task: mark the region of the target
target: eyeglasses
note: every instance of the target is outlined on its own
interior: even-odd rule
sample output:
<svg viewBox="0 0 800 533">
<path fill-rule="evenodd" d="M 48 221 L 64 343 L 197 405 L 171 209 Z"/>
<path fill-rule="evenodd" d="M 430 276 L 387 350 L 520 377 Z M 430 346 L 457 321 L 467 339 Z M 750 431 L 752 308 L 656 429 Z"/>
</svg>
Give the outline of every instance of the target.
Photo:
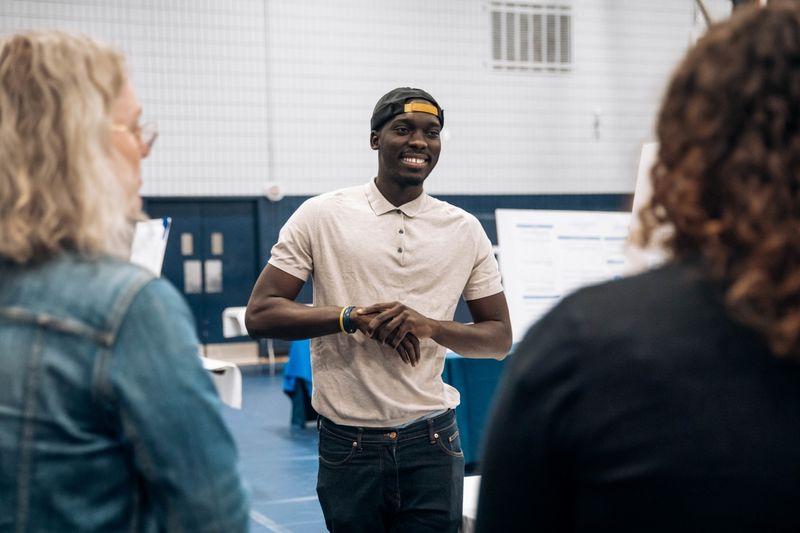
<svg viewBox="0 0 800 533">
<path fill-rule="evenodd" d="M 126 132 L 134 135 L 141 144 L 149 151 L 158 136 L 158 128 L 156 122 L 146 122 L 142 124 L 138 124 L 132 128 L 127 125 L 118 123 L 111 125 L 111 130 L 117 132 Z"/>
</svg>

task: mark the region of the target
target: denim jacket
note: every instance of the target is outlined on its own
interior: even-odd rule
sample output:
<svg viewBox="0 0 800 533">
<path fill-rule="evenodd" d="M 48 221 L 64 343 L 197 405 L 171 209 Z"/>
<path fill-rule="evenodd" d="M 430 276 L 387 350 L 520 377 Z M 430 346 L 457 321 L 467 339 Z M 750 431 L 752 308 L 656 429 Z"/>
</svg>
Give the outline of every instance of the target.
<svg viewBox="0 0 800 533">
<path fill-rule="evenodd" d="M 166 281 L 154 278 L 138 267 L 110 259 L 90 261 L 67 255 L 39 266 L 21 268 L 0 262 L 0 531 L 63 532 L 104 531 L 236 532 L 248 529 L 248 497 L 242 483 L 235 444 L 223 420 L 220 403 L 210 379 L 200 365 L 194 321 L 180 294 Z"/>
</svg>

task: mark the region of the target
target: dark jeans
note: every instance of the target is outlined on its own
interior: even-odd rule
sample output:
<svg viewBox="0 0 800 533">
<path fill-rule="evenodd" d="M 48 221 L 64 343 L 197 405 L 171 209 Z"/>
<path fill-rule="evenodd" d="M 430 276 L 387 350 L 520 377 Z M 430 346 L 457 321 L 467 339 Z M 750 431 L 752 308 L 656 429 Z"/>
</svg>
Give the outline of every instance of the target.
<svg viewBox="0 0 800 533">
<path fill-rule="evenodd" d="M 328 529 L 333 532 L 457 532 L 461 521 L 463 492 L 464 459 L 454 410 L 431 419 L 415 423 L 405 428 L 361 428 L 338 425 L 321 416 L 319 420 L 319 467 L 317 491 Z"/>
</svg>

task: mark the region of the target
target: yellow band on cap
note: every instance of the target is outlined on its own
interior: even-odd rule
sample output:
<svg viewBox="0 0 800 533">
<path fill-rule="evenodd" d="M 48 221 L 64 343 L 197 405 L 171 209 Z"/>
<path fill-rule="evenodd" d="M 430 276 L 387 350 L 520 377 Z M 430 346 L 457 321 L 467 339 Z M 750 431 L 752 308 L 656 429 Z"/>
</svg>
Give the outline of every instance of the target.
<svg viewBox="0 0 800 533">
<path fill-rule="evenodd" d="M 433 105 L 428 103 L 420 102 L 412 102 L 404 104 L 404 113 L 415 112 L 422 112 L 437 116 L 439 115 L 439 110 Z"/>
</svg>

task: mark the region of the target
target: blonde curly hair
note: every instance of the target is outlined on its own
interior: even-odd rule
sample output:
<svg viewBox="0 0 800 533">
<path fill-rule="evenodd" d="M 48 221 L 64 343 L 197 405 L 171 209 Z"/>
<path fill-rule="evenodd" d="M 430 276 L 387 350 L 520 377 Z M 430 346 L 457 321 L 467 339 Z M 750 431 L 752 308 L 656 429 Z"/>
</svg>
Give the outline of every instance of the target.
<svg viewBox="0 0 800 533">
<path fill-rule="evenodd" d="M 23 264 L 41 262 L 65 252 L 73 252 L 87 256 L 111 255 L 121 257 L 128 255 L 132 228 L 130 211 L 122 207 L 129 203 L 118 179 L 111 169 L 111 108 L 127 81 L 124 57 L 117 51 L 86 37 L 54 31 L 20 33 L 4 38 L 0 44 L 0 237 L 0 260 Z"/>
</svg>

